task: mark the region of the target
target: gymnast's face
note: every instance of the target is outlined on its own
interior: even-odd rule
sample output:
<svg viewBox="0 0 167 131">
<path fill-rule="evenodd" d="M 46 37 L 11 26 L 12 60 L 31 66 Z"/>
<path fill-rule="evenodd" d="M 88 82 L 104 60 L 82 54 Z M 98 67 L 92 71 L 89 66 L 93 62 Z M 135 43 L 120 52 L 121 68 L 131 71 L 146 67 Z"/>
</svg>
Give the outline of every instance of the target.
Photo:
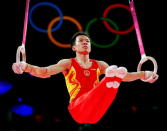
<svg viewBox="0 0 167 131">
<path fill-rule="evenodd" d="M 77 36 L 75 41 L 75 45 L 72 47 L 73 51 L 75 51 L 80 54 L 86 55 L 90 53 L 91 49 L 91 45 L 90 40 L 87 36 L 83 35 L 78 35 L 80 36 Z"/>
</svg>

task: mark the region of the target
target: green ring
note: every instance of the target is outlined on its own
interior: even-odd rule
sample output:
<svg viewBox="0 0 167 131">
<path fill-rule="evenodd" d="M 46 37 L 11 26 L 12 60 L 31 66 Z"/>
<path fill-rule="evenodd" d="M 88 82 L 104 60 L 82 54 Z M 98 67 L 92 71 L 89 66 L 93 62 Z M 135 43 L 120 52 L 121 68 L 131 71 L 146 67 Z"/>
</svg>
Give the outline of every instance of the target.
<svg viewBox="0 0 167 131">
<path fill-rule="evenodd" d="M 119 39 L 121 37 L 119 36 L 121 35 L 117 34 L 113 42 L 105 45 L 99 44 L 95 42 L 91 39 L 91 41 L 92 45 L 93 45 L 100 48 L 108 48 L 115 45 Z M 116 30 L 120 30 L 119 29 L 115 22 L 114 22 L 108 18 L 101 17 L 100 20 L 104 20 L 108 22 L 114 26 Z M 95 18 L 93 18 L 93 19 L 89 21 L 86 27 L 85 32 L 89 32 L 90 26 L 99 19 Z"/>
</svg>

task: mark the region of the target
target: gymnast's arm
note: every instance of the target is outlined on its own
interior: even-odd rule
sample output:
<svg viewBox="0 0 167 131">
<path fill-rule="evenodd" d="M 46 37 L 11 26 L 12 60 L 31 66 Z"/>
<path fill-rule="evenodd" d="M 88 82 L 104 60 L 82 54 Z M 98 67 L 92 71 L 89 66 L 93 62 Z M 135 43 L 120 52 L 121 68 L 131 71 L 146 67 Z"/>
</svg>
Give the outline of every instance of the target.
<svg viewBox="0 0 167 131">
<path fill-rule="evenodd" d="M 122 81 L 127 82 L 136 81 L 134 80 L 139 80 L 139 79 L 145 82 L 153 83 L 154 82 L 158 79 L 159 75 L 151 71 L 140 71 L 136 72 L 126 72 L 128 73 L 124 76 Z M 106 62 L 102 61 L 97 61 L 98 65 L 100 69 L 101 74 L 105 74 L 105 71 L 109 66 Z"/>
<path fill-rule="evenodd" d="M 127 73 L 123 79 L 123 81 L 128 82 L 133 81 L 139 79 L 141 79 L 145 77 L 145 72 L 143 71 L 139 71 L 141 72 L 133 72 L 131 73 L 127 72 Z M 105 74 L 105 71 L 109 66 L 106 62 L 102 61 L 97 61 L 100 69 L 101 74 Z"/>
<path fill-rule="evenodd" d="M 71 64 L 71 60 L 69 59 L 63 59 L 61 60 L 56 64 L 45 67 L 41 67 L 33 65 L 23 62 L 18 63 L 14 63 L 12 66 L 13 71 L 17 74 L 22 74 L 24 72 L 30 73 L 31 75 L 42 78 L 48 78 L 52 75 L 59 74 L 57 73 L 63 72 L 67 70 Z"/>
<path fill-rule="evenodd" d="M 145 82 L 153 83 L 158 79 L 159 75 L 151 71 L 137 71 L 139 72 L 135 72 L 127 73 L 123 79 L 123 81 L 128 82 L 134 81 L 139 79 Z"/>
<path fill-rule="evenodd" d="M 144 79 L 145 77 L 145 72 L 144 71 L 141 71 L 137 72 L 130 72 L 132 73 L 128 72 L 127 73 L 123 79 L 123 81 L 128 82 L 134 81 L 140 79 Z"/>
<path fill-rule="evenodd" d="M 105 74 L 106 67 L 107 69 L 109 66 L 106 62 L 102 61 L 97 61 L 99 69 L 100 69 L 100 75 Z"/>
</svg>

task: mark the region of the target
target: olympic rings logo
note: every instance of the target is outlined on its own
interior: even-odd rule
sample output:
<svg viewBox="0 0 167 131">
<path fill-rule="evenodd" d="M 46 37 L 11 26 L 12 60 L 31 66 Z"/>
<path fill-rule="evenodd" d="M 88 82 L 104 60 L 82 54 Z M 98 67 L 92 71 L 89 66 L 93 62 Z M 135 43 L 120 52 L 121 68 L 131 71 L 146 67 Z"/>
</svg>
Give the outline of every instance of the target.
<svg viewBox="0 0 167 131">
<path fill-rule="evenodd" d="M 67 20 L 73 23 L 77 27 L 79 31 L 83 31 L 83 27 L 81 26 L 80 22 L 75 19 L 75 18 L 68 16 L 64 16 L 62 12 L 58 6 L 52 3 L 48 2 L 41 2 L 39 3 L 38 3 L 31 8 L 29 14 L 29 21 L 32 27 L 36 30 L 43 33 L 47 33 L 48 35 L 48 37 L 52 43 L 59 47 L 64 48 L 69 48 L 72 46 L 69 44 L 64 44 L 59 42 L 53 37 L 52 32 L 54 32 L 58 30 L 62 25 L 64 20 Z M 104 24 L 107 30 L 115 34 L 116 36 L 112 43 L 106 44 L 101 44 L 94 42 L 91 38 L 91 41 L 92 45 L 93 45 L 100 48 L 108 48 L 115 45 L 118 41 L 120 37 L 120 35 L 127 34 L 133 31 L 134 29 L 134 25 L 133 25 L 129 28 L 126 30 L 120 30 L 115 22 L 108 18 L 107 17 L 108 14 L 111 9 L 118 8 L 122 8 L 130 12 L 130 8 L 126 5 L 120 4 L 115 4 L 108 6 L 104 11 L 104 12 L 101 18 L 100 19 L 96 18 L 94 18 L 88 22 L 84 31 L 88 33 L 93 23 L 94 24 L 97 20 L 101 20 Z M 40 7 L 41 6 L 47 6 L 51 7 L 57 11 L 59 16 L 55 18 L 48 24 L 48 28 L 47 29 L 43 29 L 39 27 L 34 23 L 32 19 L 32 15 L 36 8 Z M 53 25 L 57 22 L 58 22 L 56 26 L 54 28 Z M 111 27 L 112 26 L 114 27 Z"/>
</svg>

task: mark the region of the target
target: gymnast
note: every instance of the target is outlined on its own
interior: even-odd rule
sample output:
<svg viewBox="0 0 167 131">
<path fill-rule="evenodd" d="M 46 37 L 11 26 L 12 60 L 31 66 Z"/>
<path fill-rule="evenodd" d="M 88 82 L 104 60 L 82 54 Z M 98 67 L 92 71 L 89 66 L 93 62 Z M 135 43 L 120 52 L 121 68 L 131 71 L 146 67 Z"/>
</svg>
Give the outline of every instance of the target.
<svg viewBox="0 0 167 131">
<path fill-rule="evenodd" d="M 76 58 L 64 59 L 60 60 L 57 64 L 55 64 L 45 67 L 34 66 L 23 61 L 19 62 L 13 63 L 12 68 L 15 74 L 21 74 L 24 72 L 29 73 L 34 76 L 42 78 L 48 78 L 52 75 L 58 74 L 59 73 L 63 73 L 70 98 L 68 108 L 69 112 L 75 121 L 82 124 L 87 123 L 92 124 L 96 123 L 103 117 L 107 110 L 114 100 L 118 91 L 121 82 L 129 82 L 137 80 L 141 80 L 145 82 L 154 83 L 158 78 L 158 74 L 152 71 L 146 71 L 128 72 L 125 67 L 119 67 L 115 65 L 109 66 L 106 62 L 93 59 L 90 59 L 89 55 L 91 51 L 91 44 L 90 40 L 89 35 L 84 32 L 78 32 L 73 35 L 71 41 L 71 45 L 72 49 L 76 54 Z M 103 79 L 99 82 L 99 76 L 103 74 L 105 75 Z"/>
</svg>

